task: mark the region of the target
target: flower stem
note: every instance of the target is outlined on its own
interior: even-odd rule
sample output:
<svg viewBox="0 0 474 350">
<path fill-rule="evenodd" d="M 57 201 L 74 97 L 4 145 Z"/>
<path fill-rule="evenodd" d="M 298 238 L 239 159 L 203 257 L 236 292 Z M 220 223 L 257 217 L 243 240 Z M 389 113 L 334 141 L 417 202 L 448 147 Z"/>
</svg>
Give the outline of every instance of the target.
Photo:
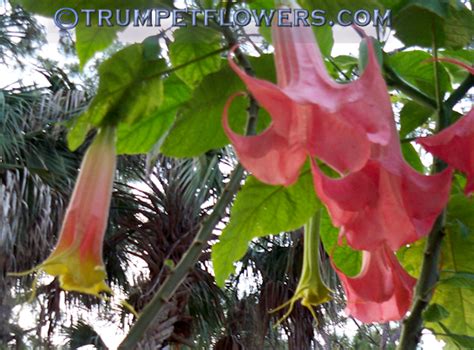
<svg viewBox="0 0 474 350">
<path fill-rule="evenodd" d="M 240 188 L 242 179 L 244 174 L 244 168 L 238 163 L 232 174 L 230 180 L 213 209 L 213 212 L 201 223 L 200 228 L 190 247 L 184 254 L 179 262 L 167 278 L 160 287 L 148 305 L 144 308 L 139 317 L 125 338 L 117 349 L 122 350 L 134 349 L 140 341 L 148 329 L 152 326 L 155 319 L 177 289 L 183 282 L 189 272 L 197 262 L 213 231 L 225 213 L 225 210 L 232 201 L 235 195 Z M 246 129 L 246 135 L 254 134 L 259 107 L 256 101 L 251 96 L 248 111 L 248 121 Z M 249 62 L 241 52 L 237 50 L 237 57 L 248 73 L 254 75 Z M 237 42 L 230 29 L 224 33 L 230 47 Z"/>
<path fill-rule="evenodd" d="M 219 222 L 227 207 L 240 187 L 241 180 L 243 175 L 243 168 L 239 163 L 234 171 L 229 182 L 215 206 L 213 212 L 202 223 L 198 233 L 190 247 L 183 256 L 179 262 L 161 286 L 148 305 L 144 308 L 139 317 L 118 349 L 134 349 L 147 330 L 153 323 L 158 314 L 184 280 L 186 276 L 196 263 L 201 253 L 218 222 Z"/>
<path fill-rule="evenodd" d="M 423 312 L 430 302 L 434 293 L 434 288 L 439 279 L 439 260 L 442 246 L 442 242 L 445 235 L 444 226 L 445 226 L 446 210 L 445 208 L 437 219 L 433 228 L 428 237 L 424 252 L 420 276 L 415 289 L 415 295 L 410 314 L 403 322 L 400 340 L 398 347 L 401 350 L 415 350 L 420 340 L 423 327 Z M 450 122 L 450 115 L 451 108 L 443 104 L 443 98 L 440 87 L 439 72 L 439 63 L 437 60 L 437 47 L 435 33 L 433 23 L 433 46 L 435 86 L 438 123 L 437 127 L 439 131 L 449 126 Z M 447 166 L 437 158 L 434 163 L 436 173 L 442 170 Z"/>
</svg>

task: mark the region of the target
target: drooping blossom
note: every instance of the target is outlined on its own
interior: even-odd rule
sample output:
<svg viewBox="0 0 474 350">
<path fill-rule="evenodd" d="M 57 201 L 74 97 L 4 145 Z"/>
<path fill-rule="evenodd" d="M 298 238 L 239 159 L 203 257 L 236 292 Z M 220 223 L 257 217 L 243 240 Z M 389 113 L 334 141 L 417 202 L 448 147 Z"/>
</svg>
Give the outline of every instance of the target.
<svg viewBox="0 0 474 350">
<path fill-rule="evenodd" d="M 328 75 L 322 57 L 311 28 L 302 26 L 282 27 L 272 25 L 273 41 L 275 49 L 275 61 L 277 73 L 277 85 L 251 76 L 243 70 L 229 57 L 230 66 L 239 76 L 262 107 L 268 111 L 272 119 L 270 126 L 261 134 L 254 136 L 242 136 L 231 130 L 228 121 L 228 108 L 233 98 L 230 98 L 224 111 L 223 126 L 235 149 L 242 164 L 260 180 L 267 183 L 289 185 L 296 181 L 302 166 L 308 156 L 315 156 L 343 174 L 361 169 L 365 164 L 370 155 L 370 145 L 374 143 L 384 145 L 388 143 L 390 138 L 390 131 L 384 120 L 384 115 L 391 115 L 391 107 L 377 60 L 371 42 L 369 46 L 368 65 L 358 80 L 347 84 L 338 84 Z"/>
<path fill-rule="evenodd" d="M 414 170 L 400 158 L 394 158 L 391 164 L 384 164 L 390 161 L 369 160 L 365 167 L 359 171 L 338 179 L 330 178 L 323 173 L 313 160 L 312 166 L 313 176 L 316 191 L 320 199 L 327 207 L 334 225 L 340 228 L 340 238 L 345 236 L 349 245 L 354 249 L 363 250 L 373 250 L 382 245 L 387 245 L 393 252 L 404 245 L 417 240 L 427 235 L 431 229 L 437 217 L 445 206 L 448 200 L 452 173 L 452 169 L 447 169 L 441 173 L 433 176 L 426 176 L 418 173 Z"/>
<path fill-rule="evenodd" d="M 415 141 L 422 145 L 425 149 L 451 166 L 467 175 L 467 183 L 465 189 L 465 194 L 468 195 L 474 192 L 474 107 L 467 114 L 452 125 L 433 136 L 419 138 Z M 474 68 L 456 60 L 444 58 L 439 60 L 447 61 L 465 68 L 472 74 L 474 74 Z"/>
<path fill-rule="evenodd" d="M 354 277 L 348 277 L 333 265 L 341 281 L 346 294 L 347 300 L 346 313 L 365 323 L 378 322 L 384 323 L 384 322 L 400 320 L 407 312 L 411 304 L 416 279 L 410 276 L 402 267 L 397 260 L 393 252 L 387 246 L 381 246 L 375 250 L 363 252 L 362 266 L 359 274 Z"/>
<path fill-rule="evenodd" d="M 340 237 L 345 236 L 349 245 L 357 250 L 373 250 L 384 244 L 394 251 L 406 244 L 416 241 L 429 233 L 437 217 L 446 205 L 449 198 L 452 174 L 452 169 L 446 169 L 441 173 L 430 176 L 418 173 L 404 160 L 385 82 L 379 86 L 387 98 L 380 98 L 375 102 L 386 105 L 384 109 L 389 109 L 391 113 L 379 114 L 380 119 L 390 131 L 389 143 L 383 145 L 372 142 L 370 158 L 361 170 L 344 175 L 340 172 L 341 178 L 330 178 L 321 171 L 316 162 L 312 159 L 312 170 L 316 192 L 329 211 L 333 224 L 340 229 Z M 370 95 L 366 99 L 372 99 Z"/>
<path fill-rule="evenodd" d="M 471 111 L 452 125 L 433 136 L 421 138 L 418 138 L 416 142 L 420 144 L 429 152 L 441 159 L 449 165 L 467 175 L 467 183 L 465 189 L 466 196 L 474 191 L 474 108 Z"/>
<path fill-rule="evenodd" d="M 111 292 L 105 281 L 106 274 L 102 255 L 103 241 L 108 219 L 112 188 L 116 165 L 115 142 L 115 131 L 111 126 L 101 129 L 84 156 L 72 196 L 65 215 L 58 242 L 52 253 L 37 269 L 42 270 L 51 275 L 59 276 L 60 284 L 64 290 L 76 291 L 96 295 L 100 292 Z"/>
<path fill-rule="evenodd" d="M 321 278 L 319 267 L 320 257 L 319 253 L 320 245 L 319 233 L 320 217 L 319 211 L 304 227 L 304 239 L 302 272 L 295 292 L 291 299 L 282 305 L 272 310 L 274 312 L 289 306 L 288 310 L 278 322 L 282 322 L 285 318 L 289 316 L 293 310 L 294 305 L 299 299 L 303 306 L 309 309 L 314 318 L 317 319 L 316 314 L 313 308 L 314 307 L 331 300 L 330 291 Z"/>
</svg>

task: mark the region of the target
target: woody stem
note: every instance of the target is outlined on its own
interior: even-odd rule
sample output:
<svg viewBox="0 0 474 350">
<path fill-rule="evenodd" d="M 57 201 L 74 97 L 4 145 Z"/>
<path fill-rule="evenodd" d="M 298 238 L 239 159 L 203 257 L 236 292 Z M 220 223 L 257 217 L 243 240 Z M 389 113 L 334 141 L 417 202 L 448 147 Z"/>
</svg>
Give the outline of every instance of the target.
<svg viewBox="0 0 474 350">
<path fill-rule="evenodd" d="M 188 273 L 196 264 L 212 233 L 224 214 L 227 207 L 232 201 L 235 195 L 240 188 L 244 173 L 243 167 L 238 163 L 231 176 L 230 180 L 217 202 L 211 214 L 201 223 L 200 228 L 192 243 L 179 262 L 160 287 L 152 299 L 143 310 L 135 323 L 130 330 L 128 334 L 119 346 L 118 350 L 134 349 L 143 337 L 148 329 L 152 326 L 156 317 L 167 303 L 185 279 Z M 248 112 L 248 122 L 246 130 L 247 135 L 254 133 L 259 107 L 256 101 L 251 97 Z M 246 58 L 241 52 L 237 52 L 237 57 L 239 61 L 249 74 L 253 74 L 250 64 Z M 236 41 L 230 28 L 225 34 L 231 47 Z"/>
<path fill-rule="evenodd" d="M 446 208 L 437 219 L 433 228 L 428 237 L 425 248 L 420 276 L 416 285 L 414 301 L 409 316 L 404 320 L 398 349 L 402 350 L 415 350 L 420 339 L 423 328 L 423 312 L 430 302 L 434 293 L 434 288 L 439 278 L 439 260 L 442 246 L 442 242 L 445 234 L 444 230 L 446 213 Z M 439 79 L 439 63 L 437 60 L 437 48 L 434 27 L 433 28 L 433 46 L 435 86 L 437 110 L 438 122 L 438 132 L 450 125 L 450 109 L 443 102 Z M 435 159 L 434 167 L 436 172 L 443 170 L 446 166 L 441 160 Z"/>
</svg>

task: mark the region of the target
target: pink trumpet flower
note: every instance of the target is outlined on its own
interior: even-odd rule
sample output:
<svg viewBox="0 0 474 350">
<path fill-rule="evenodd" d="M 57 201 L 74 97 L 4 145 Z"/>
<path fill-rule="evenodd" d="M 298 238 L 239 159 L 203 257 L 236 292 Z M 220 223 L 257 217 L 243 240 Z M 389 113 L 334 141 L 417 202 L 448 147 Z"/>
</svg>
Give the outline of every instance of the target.
<svg viewBox="0 0 474 350">
<path fill-rule="evenodd" d="M 233 98 L 229 99 L 223 114 L 223 125 L 226 133 L 232 142 L 242 164 L 260 180 L 267 183 L 289 185 L 295 182 L 302 166 L 308 156 L 315 156 L 343 174 L 360 170 L 366 163 L 370 155 L 371 143 L 386 145 L 390 139 L 390 129 L 384 121 L 386 115 L 391 115 L 391 107 L 372 44 L 369 44 L 368 65 L 358 80 L 347 84 L 339 84 L 332 80 L 327 72 L 312 30 L 308 27 L 284 27 L 272 26 L 278 85 L 250 76 L 229 57 L 230 66 L 244 82 L 251 93 L 272 117 L 271 125 L 261 134 L 254 136 L 242 136 L 232 131 L 228 122 L 228 110 Z"/>
<path fill-rule="evenodd" d="M 415 241 L 427 235 L 431 229 L 437 217 L 446 205 L 449 198 L 452 174 L 452 169 L 446 169 L 437 175 L 429 176 L 418 173 L 404 160 L 386 86 L 384 82 L 379 86 L 385 97 L 376 99 L 374 103 L 385 105 L 385 109 L 391 113 L 379 114 L 380 119 L 390 131 L 389 143 L 385 145 L 372 143 L 370 157 L 362 169 L 337 179 L 327 177 L 319 168 L 316 162 L 312 159 L 312 169 L 315 188 L 321 200 L 327 207 L 334 225 L 340 228 L 340 237 L 345 236 L 349 245 L 357 250 L 373 250 L 382 245 L 387 245 L 393 252 L 404 245 Z"/>
<path fill-rule="evenodd" d="M 68 206 L 58 242 L 52 254 L 39 266 L 34 270 L 42 270 L 51 275 L 59 276 L 60 284 L 64 290 L 76 291 L 96 295 L 100 292 L 112 292 L 105 282 L 106 274 L 102 255 L 103 241 L 108 219 L 112 188 L 116 165 L 115 142 L 115 132 L 113 127 L 102 128 L 88 149 L 82 162 L 78 178 L 70 202 Z"/>
<path fill-rule="evenodd" d="M 471 111 L 452 125 L 433 136 L 421 138 L 418 138 L 416 142 L 422 145 L 426 150 L 444 161 L 451 166 L 467 175 L 467 183 L 465 189 L 465 194 L 468 195 L 474 192 L 474 108 Z"/>
<path fill-rule="evenodd" d="M 370 160 L 363 169 L 340 179 L 332 179 L 323 174 L 315 162 L 312 163 L 313 178 L 316 190 L 321 200 L 327 207 L 334 225 L 341 228 L 340 233 L 340 238 L 345 236 L 349 245 L 355 249 L 364 250 L 373 250 L 382 245 L 387 245 L 393 252 L 404 245 L 415 241 L 427 235 L 441 211 L 445 206 L 448 200 L 451 182 L 452 170 L 448 169 L 439 174 L 432 176 L 427 176 L 417 173 L 400 158 L 392 160 L 393 164 L 384 165 L 382 161 Z"/>
<path fill-rule="evenodd" d="M 460 119 L 452 125 L 433 136 L 421 138 L 417 138 L 416 142 L 421 145 L 429 152 L 441 159 L 449 165 L 467 175 L 467 183 L 465 189 L 465 194 L 468 195 L 474 192 L 474 108 L 472 108 L 468 114 Z M 443 58 L 439 61 L 446 61 L 460 66 L 466 69 L 472 74 L 474 74 L 474 68 L 454 59 Z"/>
<path fill-rule="evenodd" d="M 364 251 L 361 271 L 356 277 L 349 277 L 345 275 L 333 265 L 343 285 L 347 299 L 346 313 L 366 323 L 377 322 L 384 322 L 400 320 L 407 312 L 411 304 L 416 279 L 407 274 L 397 260 L 396 257 L 387 246 L 382 246 L 377 249 L 372 251 Z"/>
</svg>

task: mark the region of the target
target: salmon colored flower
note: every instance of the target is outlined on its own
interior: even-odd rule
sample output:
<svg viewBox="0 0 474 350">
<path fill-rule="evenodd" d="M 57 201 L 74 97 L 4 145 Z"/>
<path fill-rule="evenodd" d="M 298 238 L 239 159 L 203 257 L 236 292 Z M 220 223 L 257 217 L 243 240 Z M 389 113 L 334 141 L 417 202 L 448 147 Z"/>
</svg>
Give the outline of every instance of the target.
<svg viewBox="0 0 474 350">
<path fill-rule="evenodd" d="M 420 144 L 429 152 L 441 159 L 449 165 L 467 175 L 467 183 L 465 189 L 465 194 L 468 195 L 474 192 L 474 108 L 468 114 L 460 119 L 454 124 L 435 135 L 430 137 L 418 138 L 416 142 Z"/>
<path fill-rule="evenodd" d="M 402 267 L 397 260 L 395 256 L 388 247 L 382 246 L 373 251 L 364 251 L 361 271 L 356 277 L 348 277 L 345 275 L 333 265 L 341 281 L 346 294 L 347 300 L 346 313 L 366 323 L 375 322 L 384 322 L 400 320 L 407 312 L 411 304 L 416 279 L 410 276 Z"/>
<path fill-rule="evenodd" d="M 474 192 L 474 107 L 468 114 L 460 119 L 452 125 L 433 136 L 421 138 L 418 138 L 416 142 L 420 144 L 429 152 L 441 159 L 449 165 L 467 175 L 467 183 L 465 189 L 465 194 L 468 195 Z M 454 59 L 443 58 L 439 61 L 446 61 L 460 66 L 466 69 L 472 74 L 474 74 L 474 68 Z"/>
<path fill-rule="evenodd" d="M 373 250 L 384 244 L 394 251 L 404 245 L 415 241 L 428 234 L 438 216 L 448 202 L 451 183 L 452 170 L 448 169 L 436 175 L 428 176 L 418 173 L 404 160 L 386 86 L 384 82 L 379 85 L 386 97 L 375 102 L 385 104 L 390 113 L 379 114 L 380 120 L 390 132 L 387 144 L 383 145 L 375 143 L 371 143 L 371 153 L 369 159 L 361 170 L 349 174 L 337 179 L 327 177 L 319 168 L 316 162 L 312 159 L 312 171 L 316 191 L 322 201 L 327 207 L 334 225 L 341 228 L 340 236 L 346 236 L 348 244 L 356 250 Z"/>
<path fill-rule="evenodd" d="M 223 126 L 235 149 L 242 164 L 260 180 L 267 183 L 289 185 L 296 181 L 302 166 L 308 156 L 315 156 L 343 174 L 361 169 L 365 164 L 370 155 L 370 145 L 374 143 L 384 145 L 388 143 L 390 138 L 390 129 L 384 121 L 391 113 L 391 105 L 373 48 L 370 42 L 367 67 L 358 80 L 347 84 L 339 84 L 332 80 L 327 72 L 311 28 L 302 26 L 294 27 L 272 26 L 278 85 L 250 76 L 229 57 L 230 66 L 239 76 L 262 107 L 268 111 L 272 118 L 271 126 L 261 134 L 254 136 L 242 136 L 232 131 L 228 122 L 228 109 L 233 97 L 229 99 L 224 111 Z"/>
<path fill-rule="evenodd" d="M 106 275 L 102 255 L 103 241 L 108 219 L 111 196 L 116 164 L 115 143 L 115 132 L 113 127 L 102 128 L 88 149 L 82 162 L 78 178 L 69 204 L 67 209 L 57 245 L 52 253 L 36 270 L 42 270 L 51 275 L 59 276 L 60 284 L 63 289 L 97 295 L 101 292 L 112 292 L 105 282 Z"/>
<path fill-rule="evenodd" d="M 430 231 L 437 217 L 445 206 L 448 200 L 451 182 L 452 170 L 448 169 L 439 174 L 432 176 L 426 176 L 416 172 L 400 158 L 392 158 L 393 164 L 386 164 L 380 161 L 370 160 L 363 169 L 339 179 L 330 178 L 323 174 L 315 162 L 311 163 L 315 187 L 320 199 L 327 207 L 334 225 L 340 228 L 340 238 L 345 236 L 349 245 L 354 249 L 363 250 L 373 250 L 382 245 L 387 245 L 391 250 L 396 251 L 402 246 L 415 241 L 427 235 Z"/>
<path fill-rule="evenodd" d="M 301 300 L 302 305 L 309 309 L 314 318 L 317 319 L 316 314 L 313 307 L 331 300 L 330 291 L 321 279 L 319 268 L 320 257 L 319 253 L 320 245 L 319 232 L 320 216 L 319 212 L 305 225 L 304 232 L 304 241 L 303 262 L 301 276 L 295 292 L 292 298 L 287 302 L 271 311 L 275 312 L 289 305 L 288 310 L 278 322 L 280 323 L 291 314 L 296 301 Z"/>
</svg>

